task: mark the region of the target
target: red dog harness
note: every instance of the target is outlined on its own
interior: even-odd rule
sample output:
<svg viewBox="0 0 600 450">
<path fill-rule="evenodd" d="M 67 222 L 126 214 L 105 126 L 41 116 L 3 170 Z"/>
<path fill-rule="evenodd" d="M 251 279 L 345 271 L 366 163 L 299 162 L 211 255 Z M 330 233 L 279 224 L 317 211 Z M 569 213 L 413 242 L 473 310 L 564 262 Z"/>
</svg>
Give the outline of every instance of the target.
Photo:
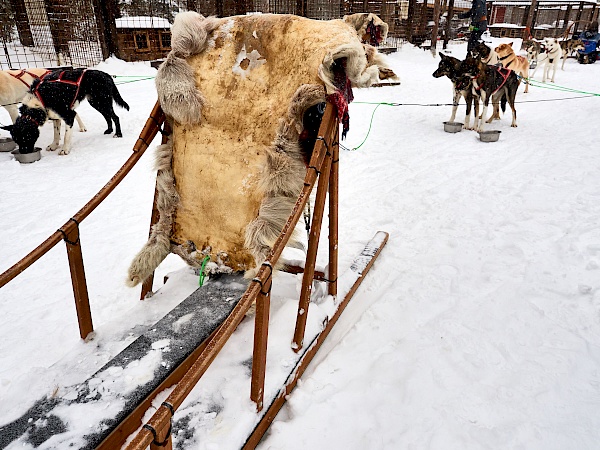
<svg viewBox="0 0 600 450">
<path fill-rule="evenodd" d="M 491 95 L 493 95 L 496 93 L 503 87 L 507 80 L 512 70 L 507 68 L 501 67 L 494 67 L 494 68 L 498 73 L 501 76 L 502 80 L 501 84 L 493 91 Z M 474 88 L 478 91 L 480 90 L 482 86 L 480 85 L 481 86 Z M 479 76 L 473 78 L 473 80 L 477 80 L 481 74 L 477 75 Z"/>
<path fill-rule="evenodd" d="M 28 89 L 30 88 L 30 84 L 27 83 L 22 77 L 26 74 L 30 76 L 34 79 L 41 79 L 49 73 L 51 72 L 50 70 L 46 70 L 46 72 L 41 76 L 39 76 L 26 70 L 27 69 L 21 69 L 19 73 L 15 75 L 15 74 L 8 72 L 9 75 L 17 79 L 23 83 Z"/>
<path fill-rule="evenodd" d="M 40 79 L 40 83 L 36 86 L 34 88 L 31 92 L 35 95 L 45 108 L 45 104 L 38 91 L 39 87 L 42 82 L 58 82 L 68 84 L 76 87 L 76 91 L 72 101 L 70 105 L 70 109 L 72 109 L 75 102 L 80 89 L 80 86 L 83 76 L 88 69 L 84 69 L 79 77 L 76 81 L 62 79 L 66 71 L 61 71 L 57 79 L 50 80 L 44 78 L 48 73 L 44 74 Z"/>
</svg>

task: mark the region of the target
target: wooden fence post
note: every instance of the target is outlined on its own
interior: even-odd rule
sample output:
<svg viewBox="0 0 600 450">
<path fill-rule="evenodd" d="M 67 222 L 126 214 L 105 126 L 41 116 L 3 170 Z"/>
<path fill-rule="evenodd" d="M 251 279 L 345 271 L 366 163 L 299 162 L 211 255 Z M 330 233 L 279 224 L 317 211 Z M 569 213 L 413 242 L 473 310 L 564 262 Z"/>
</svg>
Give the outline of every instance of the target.
<svg viewBox="0 0 600 450">
<path fill-rule="evenodd" d="M 89 334 L 93 331 L 93 327 L 90 307 L 80 242 L 79 224 L 72 218 L 66 226 L 60 229 L 66 244 L 68 258 L 78 320 L 80 333 L 81 338 L 85 340 Z"/>
</svg>

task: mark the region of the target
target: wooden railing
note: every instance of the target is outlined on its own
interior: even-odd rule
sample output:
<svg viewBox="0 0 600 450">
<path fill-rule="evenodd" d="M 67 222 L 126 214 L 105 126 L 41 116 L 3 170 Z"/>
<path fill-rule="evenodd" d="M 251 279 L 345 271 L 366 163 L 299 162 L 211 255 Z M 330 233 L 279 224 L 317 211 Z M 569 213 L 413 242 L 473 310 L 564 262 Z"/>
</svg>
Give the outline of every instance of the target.
<svg viewBox="0 0 600 450">
<path fill-rule="evenodd" d="M 93 326 L 88 293 L 82 256 L 79 225 L 120 183 L 140 159 L 158 132 L 161 125 L 165 120 L 165 116 L 157 101 L 141 133 L 133 148 L 133 153 L 105 186 L 82 208 L 60 228 L 30 253 L 0 275 L 0 288 L 7 284 L 48 252 L 62 240 L 66 243 L 69 264 L 79 326 L 80 335 L 83 340 L 93 331 Z"/>
</svg>

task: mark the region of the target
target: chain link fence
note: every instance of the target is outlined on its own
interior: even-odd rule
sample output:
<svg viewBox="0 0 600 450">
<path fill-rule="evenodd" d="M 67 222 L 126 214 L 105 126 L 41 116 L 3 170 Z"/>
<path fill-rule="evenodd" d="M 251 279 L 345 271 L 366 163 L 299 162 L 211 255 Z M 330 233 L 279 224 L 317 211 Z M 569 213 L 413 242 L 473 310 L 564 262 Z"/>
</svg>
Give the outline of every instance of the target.
<svg viewBox="0 0 600 450">
<path fill-rule="evenodd" d="M 176 14 L 183 11 L 197 11 L 203 15 L 222 17 L 252 13 L 294 14 L 320 20 L 337 19 L 349 14 L 362 13 L 375 13 L 389 25 L 389 35 L 385 47 L 399 47 L 406 42 L 425 48 L 445 47 L 450 43 L 467 39 L 469 21 L 457 19 L 457 13 L 470 10 L 471 0 L 331 0 L 113 0 L 4 0 L 0 5 L 0 69 L 15 69 L 31 67 L 87 67 L 95 65 L 112 55 L 127 61 L 152 61 L 164 58 L 170 50 L 171 41 L 170 28 Z M 496 0 L 488 3 L 488 19 L 490 34 L 499 37 L 522 37 L 529 35 L 535 38 L 568 35 L 598 21 L 597 3 L 593 0 L 576 1 L 566 0 Z"/>
</svg>

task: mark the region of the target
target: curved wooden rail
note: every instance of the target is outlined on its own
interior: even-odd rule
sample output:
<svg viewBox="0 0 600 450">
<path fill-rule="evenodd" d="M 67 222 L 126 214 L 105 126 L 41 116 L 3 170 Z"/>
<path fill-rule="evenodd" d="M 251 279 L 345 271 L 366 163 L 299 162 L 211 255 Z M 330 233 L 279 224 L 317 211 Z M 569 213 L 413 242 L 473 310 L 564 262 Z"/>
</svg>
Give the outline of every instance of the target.
<svg viewBox="0 0 600 450">
<path fill-rule="evenodd" d="M 44 255 L 62 240 L 66 242 L 77 310 L 80 326 L 80 335 L 84 339 L 93 329 L 89 312 L 89 305 L 79 242 L 79 225 L 120 183 L 140 159 L 158 132 L 161 124 L 165 121 L 165 115 L 157 101 L 141 133 L 133 148 L 133 153 L 123 165 L 100 191 L 56 232 L 51 235 L 42 243 L 27 255 L 0 275 L 0 288 L 7 284 Z"/>
</svg>

